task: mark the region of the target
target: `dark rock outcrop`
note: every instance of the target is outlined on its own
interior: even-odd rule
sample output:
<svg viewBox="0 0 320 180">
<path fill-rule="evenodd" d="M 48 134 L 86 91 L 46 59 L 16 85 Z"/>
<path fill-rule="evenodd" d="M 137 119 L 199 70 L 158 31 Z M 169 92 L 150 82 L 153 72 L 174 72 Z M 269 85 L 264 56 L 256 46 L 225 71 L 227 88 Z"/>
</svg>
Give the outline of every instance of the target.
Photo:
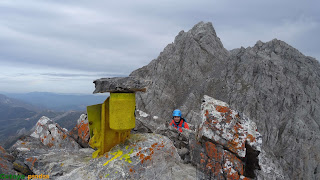
<svg viewBox="0 0 320 180">
<path fill-rule="evenodd" d="M 145 92 L 147 87 L 150 82 L 146 80 L 139 80 L 138 78 L 132 77 L 116 77 L 114 78 L 104 78 L 98 79 L 94 81 L 95 85 L 95 90 L 93 93 L 115 92 L 125 92 L 130 93 L 134 92 L 139 91 Z"/>
<path fill-rule="evenodd" d="M 13 162 L 15 161 L 15 157 L 9 154 L 4 148 L 0 146 L 0 174 L 10 174 L 15 175 L 19 174 L 13 169 Z"/>
</svg>

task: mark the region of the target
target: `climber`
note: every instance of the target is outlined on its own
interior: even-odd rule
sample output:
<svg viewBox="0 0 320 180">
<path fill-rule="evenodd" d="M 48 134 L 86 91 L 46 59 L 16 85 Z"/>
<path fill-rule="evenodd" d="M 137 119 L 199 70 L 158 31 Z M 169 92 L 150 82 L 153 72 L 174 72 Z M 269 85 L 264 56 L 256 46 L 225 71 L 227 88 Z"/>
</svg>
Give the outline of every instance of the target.
<svg viewBox="0 0 320 180">
<path fill-rule="evenodd" d="M 177 109 L 173 111 L 173 115 L 171 116 L 173 116 L 172 123 L 171 121 L 170 126 L 172 126 L 177 129 L 181 132 L 182 132 L 182 128 L 189 129 L 189 127 L 185 119 L 181 117 L 181 111 L 178 109 Z"/>
</svg>

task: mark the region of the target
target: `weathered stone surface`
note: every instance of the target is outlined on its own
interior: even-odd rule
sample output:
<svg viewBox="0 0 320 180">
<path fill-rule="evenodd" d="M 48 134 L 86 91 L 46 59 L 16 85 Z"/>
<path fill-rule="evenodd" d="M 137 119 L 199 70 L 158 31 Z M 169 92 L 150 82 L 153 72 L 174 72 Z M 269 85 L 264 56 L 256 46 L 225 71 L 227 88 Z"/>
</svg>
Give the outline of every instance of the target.
<svg viewBox="0 0 320 180">
<path fill-rule="evenodd" d="M 233 153 L 237 154 L 237 156 L 242 157 L 246 157 L 246 150 L 245 145 L 246 143 L 253 147 L 256 150 L 261 151 L 262 143 L 262 137 L 257 130 L 256 124 L 247 118 L 240 115 L 237 111 L 230 109 L 228 104 L 205 95 L 202 101 L 201 109 L 202 117 L 202 121 L 198 132 L 199 132 L 198 136 L 207 138 L 212 140 L 226 148 Z"/>
<path fill-rule="evenodd" d="M 219 72 L 224 69 L 225 61 L 229 55 L 229 53 L 223 46 L 220 40 L 216 35 L 211 23 L 201 23 L 196 24 L 189 32 L 181 31 L 177 36 L 172 44 L 167 45 L 162 53 L 161 52 L 158 58 L 150 62 L 148 65 L 134 71 L 129 75 L 144 79 L 150 79 L 152 82 L 145 93 L 136 93 L 137 109 L 147 113 L 152 117 L 157 116 L 167 122 L 167 118 L 171 118 L 171 114 L 173 110 L 179 108 L 189 124 L 197 125 L 200 118 L 200 101 L 204 94 L 204 86 L 210 81 L 215 84 L 217 90 L 224 92 L 220 82 L 225 77 Z M 216 78 L 212 79 L 213 74 Z"/>
<path fill-rule="evenodd" d="M 152 117 L 148 114 L 140 110 L 136 110 L 135 113 L 136 125 L 132 132 L 135 133 L 135 132 L 144 133 L 153 133 L 151 132 L 157 133 L 162 130 L 166 130 L 168 126 L 166 123 L 161 123 L 165 120 L 159 118 L 155 116 Z"/>
<path fill-rule="evenodd" d="M 27 176 L 27 175 L 31 175 L 34 174 L 29 168 L 27 165 L 22 162 L 18 160 L 15 160 L 13 163 L 13 168 L 17 171 Z"/>
<path fill-rule="evenodd" d="M 307 179 L 317 179 L 320 175 L 320 132 L 319 128 L 320 120 L 320 63 L 313 58 L 305 56 L 295 49 L 282 41 L 275 40 L 265 43 L 260 41 L 253 47 L 243 48 L 227 51 L 223 46 L 216 34 L 211 23 L 200 22 L 187 32 L 181 31 L 175 39 L 174 43 L 168 45 L 156 60 L 151 61 L 148 65 L 134 71 L 129 75 L 153 81 L 146 93 L 136 93 L 137 109 L 147 113 L 150 117 L 157 116 L 159 120 L 163 120 L 160 124 L 166 123 L 171 114 L 172 110 L 180 108 L 190 124 L 200 126 L 201 112 L 200 106 L 203 95 L 207 95 L 225 102 L 235 109 L 245 114 L 257 124 L 258 131 L 263 135 L 263 149 L 276 165 L 283 168 L 284 179 L 302 178 Z M 270 179 L 282 178 L 275 176 Z"/>
<path fill-rule="evenodd" d="M 0 146 L 0 174 L 10 174 L 15 175 L 19 174 L 13 169 L 13 164 L 12 164 L 15 159 L 13 156 L 8 153 L 5 149 Z"/>
<path fill-rule="evenodd" d="M 37 152 L 43 150 L 41 151 L 46 151 L 50 148 L 49 147 L 43 144 L 40 140 L 40 139 L 28 136 L 26 136 L 21 138 L 9 149 L 11 154 L 16 157 L 18 158 L 22 156 L 26 153 L 31 151 L 35 151 L 37 154 Z"/>
<path fill-rule="evenodd" d="M 320 63 L 311 57 L 306 57 L 297 50 L 282 41 L 275 39 L 266 43 L 259 42 L 253 47 L 243 48 L 232 51 L 226 75 L 227 79 L 227 85 L 230 96 L 229 104 L 246 114 L 255 121 L 263 137 L 264 144 L 263 149 L 273 161 L 278 160 L 279 165 L 283 168 L 286 179 L 317 179 L 320 175 L 316 170 L 320 165 L 320 131 L 319 127 L 320 121 Z"/>
<path fill-rule="evenodd" d="M 87 148 L 89 147 L 89 143 L 88 145 L 90 138 L 89 128 L 87 116 L 88 115 L 82 114 L 78 120 L 77 121 L 77 125 L 71 130 L 69 134 L 81 147 Z"/>
<path fill-rule="evenodd" d="M 69 149 L 54 149 L 52 148 L 46 151 L 28 151 L 23 155 L 26 160 L 31 162 L 28 165 L 35 174 L 48 174 L 53 179 L 182 179 L 196 179 L 196 170 L 193 166 L 181 163 L 181 160 L 174 145 L 167 137 L 155 134 L 134 134 L 125 142 L 116 146 L 109 152 L 98 158 L 92 159 L 92 154 L 94 150 L 90 148 L 84 148 L 76 151 Z"/>
<path fill-rule="evenodd" d="M 177 149 L 178 153 L 185 164 L 186 163 L 190 163 L 190 159 L 191 160 L 189 149 L 190 151 L 189 142 L 189 138 L 190 134 L 194 134 L 195 132 L 193 131 L 184 129 L 182 133 L 181 133 L 176 129 L 171 126 L 168 126 L 167 129 L 159 130 L 158 133 L 167 137 L 172 141 L 174 145 Z"/>
<path fill-rule="evenodd" d="M 189 134 L 189 146 L 191 158 L 191 163 L 196 166 L 201 175 L 201 178 L 206 179 L 237 179 L 256 178 L 254 171 L 260 169 L 258 159 L 259 152 L 261 151 L 262 141 L 260 133 L 257 131 L 255 123 L 249 119 L 244 117 L 241 117 L 237 111 L 230 109 L 229 105 L 221 101 L 212 98 L 208 96 L 204 96 L 201 107 L 202 120 L 199 128 L 196 134 Z"/>
<path fill-rule="evenodd" d="M 102 78 L 94 81 L 95 85 L 95 91 L 92 93 L 116 92 L 132 92 L 141 91 L 145 92 L 147 87 L 148 86 L 150 82 L 146 80 L 141 80 L 137 78 L 131 76 L 129 77 L 124 77 L 106 78 Z"/>
<path fill-rule="evenodd" d="M 36 129 L 35 130 L 31 135 L 32 137 L 40 139 L 43 144 L 49 147 L 60 148 L 79 149 L 80 147 L 78 143 L 73 139 L 69 136 L 67 129 L 62 128 L 56 123 L 55 123 L 48 118 L 44 116 L 39 119 L 39 120 L 36 125 Z"/>
</svg>

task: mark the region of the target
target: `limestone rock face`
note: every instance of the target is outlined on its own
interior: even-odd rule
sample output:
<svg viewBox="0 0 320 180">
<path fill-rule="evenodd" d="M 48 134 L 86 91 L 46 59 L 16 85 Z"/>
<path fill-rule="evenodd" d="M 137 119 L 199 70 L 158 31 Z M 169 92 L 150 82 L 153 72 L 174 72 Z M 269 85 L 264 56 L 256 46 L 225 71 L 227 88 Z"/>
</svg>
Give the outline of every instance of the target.
<svg viewBox="0 0 320 180">
<path fill-rule="evenodd" d="M 229 53 L 223 46 L 220 40 L 216 35 L 211 23 L 203 23 L 201 22 L 187 32 L 181 31 L 175 39 L 174 43 L 170 44 L 160 53 L 159 57 L 151 62 L 147 65 L 131 73 L 130 76 L 135 76 L 139 78 L 151 80 L 152 82 L 145 93 L 136 92 L 137 108 L 153 116 L 157 116 L 165 120 L 170 120 L 172 111 L 177 108 L 180 108 L 190 124 L 196 124 L 199 119 L 200 101 L 203 95 L 203 86 L 209 80 L 216 83 L 217 89 L 223 91 L 218 82 L 225 78 L 220 72 L 223 68 Z"/>
<path fill-rule="evenodd" d="M 8 153 L 5 149 L 0 146 L 0 174 L 8 174 L 17 175 L 17 173 L 13 168 L 13 163 L 15 159 L 13 156 Z"/>
<path fill-rule="evenodd" d="M 196 141 L 193 137 L 189 138 L 190 143 L 191 161 L 194 164 L 200 169 L 203 174 L 201 178 L 208 179 L 235 179 L 256 178 L 254 170 L 260 170 L 258 155 L 260 154 L 262 143 L 262 138 L 256 127 L 255 123 L 238 112 L 234 110 L 230 109 L 229 105 L 224 102 L 217 100 L 205 95 L 202 101 L 201 109 L 202 119 L 197 135 L 200 141 Z"/>
<path fill-rule="evenodd" d="M 139 179 L 191 179 L 189 180 L 196 179 L 196 168 L 191 165 L 183 164 L 177 151 L 172 142 L 167 137 L 156 134 L 133 134 L 127 141 L 114 147 L 107 153 L 100 157 L 93 159 L 91 154 L 95 151 L 90 148 L 82 148 L 77 150 L 48 148 L 47 146 L 41 146 L 36 150 L 26 151 L 22 154 L 18 154 L 19 159 L 25 159 L 25 162 L 35 174 L 47 174 L 53 179 Z M 31 137 L 23 141 L 26 145 L 35 144 L 35 141 L 39 141 L 39 139 Z"/>
<path fill-rule="evenodd" d="M 202 117 L 202 121 L 199 130 L 199 136 L 208 138 L 221 145 L 225 147 L 233 153 L 237 154 L 240 157 L 245 157 L 246 153 L 245 143 L 246 143 L 258 151 L 261 151 L 262 141 L 262 136 L 257 130 L 255 123 L 250 120 L 243 115 L 240 116 L 239 112 L 236 111 L 229 108 L 229 105 L 221 101 L 217 100 L 205 95 L 202 101 L 201 109 Z"/>
<path fill-rule="evenodd" d="M 313 58 L 305 56 L 295 49 L 282 41 L 275 39 L 266 43 L 259 42 L 253 47 L 237 49 L 232 52 L 228 62 L 227 74 L 226 75 L 228 91 L 230 95 L 229 104 L 247 115 L 256 122 L 259 131 L 263 137 L 264 144 L 263 148 L 272 160 L 278 159 L 281 167 L 283 167 L 285 174 L 289 175 L 290 179 L 319 179 L 320 174 L 317 167 L 320 167 L 320 99 L 320 63 Z"/>
<path fill-rule="evenodd" d="M 44 116 L 39 119 L 39 120 L 36 125 L 36 129 L 35 130 L 31 135 L 32 137 L 40 139 L 43 144 L 49 147 L 60 148 L 79 149 L 80 145 L 76 142 L 70 137 L 69 137 L 67 129 L 62 128 L 56 123 L 55 123 L 48 118 Z"/>
<path fill-rule="evenodd" d="M 131 76 L 153 81 L 146 93 L 137 93 L 137 108 L 151 116 L 157 116 L 164 124 L 171 119 L 172 110 L 179 108 L 189 124 L 199 126 L 201 122 L 201 98 L 206 95 L 228 103 L 232 108 L 244 113 L 255 123 L 263 138 L 262 149 L 275 165 L 283 168 L 283 173 L 289 177 L 284 179 L 319 179 L 320 155 L 320 64 L 316 59 L 305 56 L 295 49 L 284 42 L 276 39 L 266 43 L 260 41 L 253 47 L 243 48 L 226 51 L 216 34 L 211 23 L 200 22 L 187 32 L 182 31 L 178 34 L 173 43 L 168 45 L 158 57 L 147 65 L 132 72 Z"/>
<path fill-rule="evenodd" d="M 87 116 L 88 115 L 82 114 L 78 120 L 77 121 L 77 125 L 70 131 L 69 135 L 82 147 L 88 148 L 89 147 L 89 143 L 88 145 L 90 139 L 89 126 Z"/>
<path fill-rule="evenodd" d="M 58 178 L 59 179 L 68 179 L 71 177 L 78 179 L 150 179 L 175 179 L 179 178 L 188 179 L 196 179 L 196 171 L 194 167 L 180 163 L 180 159 L 175 148 L 169 139 L 164 136 L 153 134 L 134 134 L 128 139 L 127 143 L 116 146 L 104 156 L 96 159 L 93 159 L 86 163 L 81 167 L 75 170 Z"/>
</svg>

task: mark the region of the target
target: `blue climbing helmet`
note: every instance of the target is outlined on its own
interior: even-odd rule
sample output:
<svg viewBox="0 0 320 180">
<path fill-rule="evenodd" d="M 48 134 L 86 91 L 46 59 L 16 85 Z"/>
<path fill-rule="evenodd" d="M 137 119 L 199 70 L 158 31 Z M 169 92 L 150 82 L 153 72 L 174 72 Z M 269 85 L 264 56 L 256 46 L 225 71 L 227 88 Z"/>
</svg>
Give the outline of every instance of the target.
<svg viewBox="0 0 320 180">
<path fill-rule="evenodd" d="M 181 117 L 181 111 L 179 109 L 175 109 L 177 110 L 174 110 L 172 116 L 175 117 L 173 116 L 177 116 Z"/>
</svg>

